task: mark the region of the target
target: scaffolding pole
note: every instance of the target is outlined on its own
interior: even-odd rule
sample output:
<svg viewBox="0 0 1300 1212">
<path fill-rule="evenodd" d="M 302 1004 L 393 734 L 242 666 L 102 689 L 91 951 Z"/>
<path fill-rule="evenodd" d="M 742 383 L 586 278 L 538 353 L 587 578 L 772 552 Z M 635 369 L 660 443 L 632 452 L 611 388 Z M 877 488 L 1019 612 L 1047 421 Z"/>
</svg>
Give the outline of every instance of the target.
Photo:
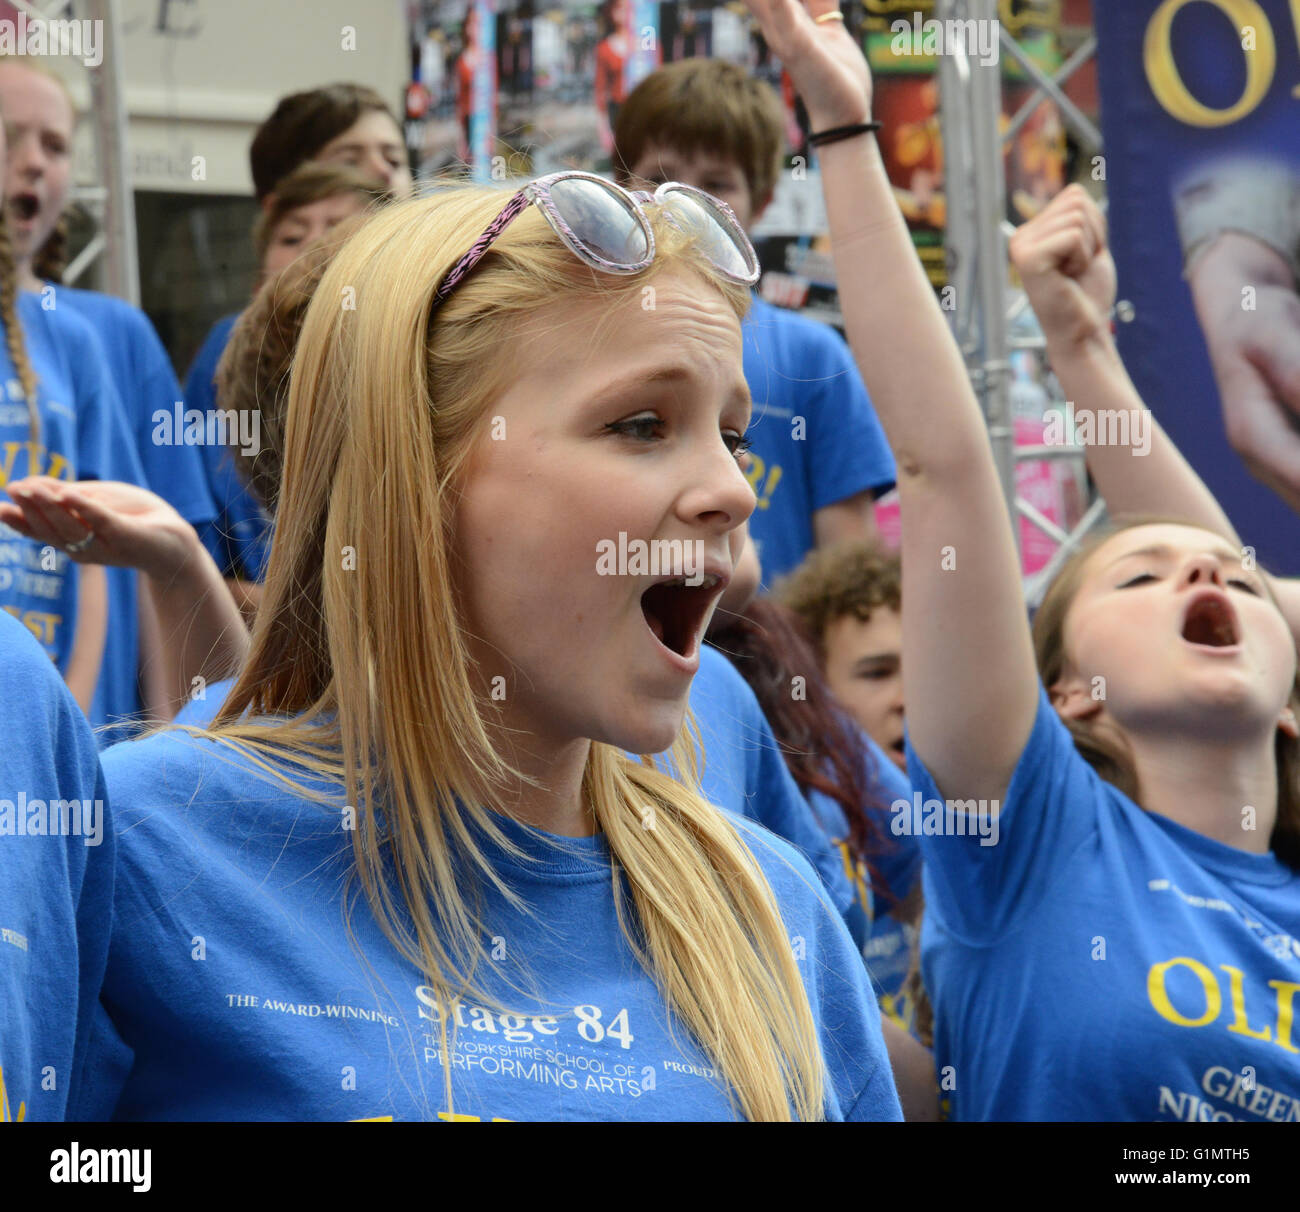
<svg viewBox="0 0 1300 1212">
<path fill-rule="evenodd" d="M 140 296 L 135 216 L 126 142 L 127 123 L 121 29 L 117 0 L 85 0 L 90 19 L 102 22 L 103 55 L 99 66 L 89 69 L 92 102 L 91 106 L 100 178 L 106 193 L 102 226 L 104 237 L 104 288 L 138 307 Z"/>
<path fill-rule="evenodd" d="M 1007 253 L 1002 221 L 1005 215 L 1005 190 L 1000 134 L 1001 100 L 1000 68 L 997 62 L 990 64 L 957 51 L 940 57 L 941 106 L 944 138 L 945 192 L 951 212 L 963 216 L 948 236 L 954 264 L 974 268 L 966 271 L 967 288 L 954 291 L 955 311 L 969 310 L 970 318 L 956 327 L 973 338 L 962 346 L 967 368 L 985 419 L 997 472 L 1011 520 L 1017 517 L 1014 434 L 1008 390 L 1009 370 L 1005 305 Z M 935 13 L 940 20 L 997 21 L 997 0 L 938 0 Z M 959 173 L 954 171 L 952 152 L 958 152 Z M 1019 547 L 1019 526 L 1013 523 L 1013 534 Z"/>
<path fill-rule="evenodd" d="M 1035 607 L 1054 573 L 1104 514 L 1104 502 L 1094 501 L 1078 524 L 1068 533 L 1052 523 L 1016 492 L 1016 463 L 1022 459 L 1063 458 L 1084 462 L 1083 448 L 1034 446 L 1017 449 L 1009 394 L 1010 352 L 1019 348 L 1045 349 L 1044 340 L 1010 339 L 1008 329 L 1028 304 L 1024 291 L 1009 292 L 1007 241 L 1016 228 L 1007 221 L 1003 149 L 1043 101 L 1053 100 L 1086 153 L 1098 154 L 1102 147 L 1100 131 L 1068 100 L 1060 85 L 1096 52 L 1096 37 L 1086 39 L 1053 76 L 1042 71 L 998 21 L 999 44 L 1024 69 L 1035 89 L 1004 130 L 1002 123 L 1001 66 L 966 57 L 959 44 L 939 56 L 940 118 L 944 152 L 944 185 L 947 207 L 945 246 L 952 305 L 947 310 L 981 408 L 1018 548 L 1023 517 L 1059 545 L 1048 565 L 1025 583 L 1027 602 Z M 997 22 L 998 0 L 936 0 L 937 19 Z"/>
</svg>

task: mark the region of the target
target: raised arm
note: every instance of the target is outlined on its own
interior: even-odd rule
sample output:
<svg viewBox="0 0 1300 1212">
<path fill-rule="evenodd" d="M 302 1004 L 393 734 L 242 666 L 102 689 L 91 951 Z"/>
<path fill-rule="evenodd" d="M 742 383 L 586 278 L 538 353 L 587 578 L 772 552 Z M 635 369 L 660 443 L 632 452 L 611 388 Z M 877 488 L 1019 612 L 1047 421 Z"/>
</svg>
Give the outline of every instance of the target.
<svg viewBox="0 0 1300 1212">
<path fill-rule="evenodd" d="M 1097 205 L 1080 186 L 1069 185 L 1037 216 L 1017 229 L 1009 249 L 1046 339 L 1048 359 L 1070 403 L 1081 434 L 1096 439 L 1086 445 L 1086 462 L 1111 514 L 1174 516 L 1241 541 L 1221 506 L 1143 402 L 1126 371 L 1110 331 L 1109 318 L 1116 296 L 1116 270 L 1107 242 L 1105 219 Z M 1298 645 L 1300 641 L 1300 583 L 1274 579 L 1272 585 Z"/>
<path fill-rule="evenodd" d="M 1017 229 L 1008 247 L 1046 339 L 1048 360 L 1070 402 L 1081 434 L 1105 439 L 1087 444 L 1085 458 L 1111 513 L 1176 515 L 1227 535 L 1234 533 L 1226 515 L 1143 403 L 1123 366 L 1110 331 L 1109 317 L 1116 295 L 1116 269 L 1107 245 L 1105 220 L 1097 205 L 1079 185 L 1070 185 L 1037 216 Z M 1127 438 L 1124 443 L 1108 440 L 1119 436 Z"/>
<path fill-rule="evenodd" d="M 903 527 L 904 683 L 912 745 L 949 798 L 1000 798 L 1031 730 L 1039 692 L 1014 541 L 983 420 L 963 364 L 896 204 L 874 137 L 862 134 L 818 149 L 845 332 L 895 456 Z M 814 24 L 814 17 L 837 11 L 835 0 L 746 0 L 803 98 L 814 132 L 870 119 L 870 79 L 864 59 L 840 20 Z"/>
</svg>

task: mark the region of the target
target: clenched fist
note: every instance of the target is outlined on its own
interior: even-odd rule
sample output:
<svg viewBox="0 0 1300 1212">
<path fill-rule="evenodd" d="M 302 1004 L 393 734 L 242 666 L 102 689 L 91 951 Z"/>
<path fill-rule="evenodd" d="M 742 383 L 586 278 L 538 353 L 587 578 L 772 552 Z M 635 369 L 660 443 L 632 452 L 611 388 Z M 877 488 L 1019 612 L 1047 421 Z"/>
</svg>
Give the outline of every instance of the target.
<svg viewBox="0 0 1300 1212">
<path fill-rule="evenodd" d="M 1059 353 L 1095 340 L 1110 341 L 1110 315 L 1115 299 L 1117 278 L 1114 262 L 1107 244 L 1105 220 L 1098 206 L 1082 187 L 1072 184 L 1058 194 L 1043 211 L 1017 229 L 1010 241 L 1009 250 L 1048 343 L 1049 353 Z"/>
</svg>

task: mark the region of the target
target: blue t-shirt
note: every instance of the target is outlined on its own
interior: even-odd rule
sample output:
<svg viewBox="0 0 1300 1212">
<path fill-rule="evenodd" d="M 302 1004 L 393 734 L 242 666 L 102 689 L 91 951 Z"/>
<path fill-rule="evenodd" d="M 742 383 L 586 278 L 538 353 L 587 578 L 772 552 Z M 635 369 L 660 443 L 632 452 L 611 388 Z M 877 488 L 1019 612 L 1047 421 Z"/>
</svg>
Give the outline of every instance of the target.
<svg viewBox="0 0 1300 1212">
<path fill-rule="evenodd" d="M 8 692 L 0 696 L 0 733 L 6 746 L 0 782 L 0 1121 L 62 1121 L 71 1099 L 77 1100 L 92 1018 L 105 969 L 113 902 L 114 842 L 103 778 L 89 726 L 76 703 L 32 636 L 18 623 L 0 611 L 0 682 Z"/>
<path fill-rule="evenodd" d="M 856 728 L 862 746 L 868 781 L 874 790 L 878 809 L 874 814 L 878 847 L 868 857 L 887 887 L 890 897 L 876 896 L 865 865 L 854 861 L 848 842 L 849 826 L 841 804 L 817 789 L 807 796 L 822 826 L 841 855 L 844 870 L 854 889 L 857 911 L 865 921 L 863 954 L 885 1012 L 908 1031 L 914 1027 L 915 1010 L 902 991 L 909 968 L 916 927 L 901 921 L 896 914 L 921 875 L 921 851 L 916 837 L 893 835 L 891 806 L 898 798 L 911 803 L 913 790 L 909 779 L 868 734 Z"/>
<path fill-rule="evenodd" d="M 447 1118 L 440 1022 L 446 1021 L 454 1114 L 479 1120 L 733 1118 L 714 1072 L 634 957 L 619 928 L 609 853 L 603 836 L 558 840 L 499 817 L 505 831 L 533 862 L 487 846 L 492 864 L 531 909 L 532 917 L 511 907 L 493 887 L 464 869 L 479 896 L 490 959 L 480 964 L 481 978 L 505 1008 L 464 1001 L 442 1006 L 382 933 L 350 873 L 353 851 L 341 795 L 324 804 L 303 800 L 216 741 L 169 732 L 114 747 L 102 759 L 119 826 L 119 860 L 114 930 L 103 1000 L 92 1058 L 98 1085 L 76 1109 L 80 1115 L 135 1120 Z M 772 884 L 805 979 L 829 1074 L 827 1115 L 836 1119 L 896 1119 L 901 1116 L 870 985 L 850 939 L 805 861 L 790 847 L 748 822 L 732 819 Z M 364 961 L 349 942 L 345 905 Z"/>
<path fill-rule="evenodd" d="M 0 343 L 0 452 L 0 488 L 27 475 L 47 475 L 66 481 L 81 479 L 118 479 L 138 483 L 142 474 L 118 395 L 105 367 L 102 347 L 84 320 L 66 308 L 43 308 L 40 296 L 21 291 L 17 304 L 29 360 L 38 380 L 37 397 L 41 420 L 41 442 L 35 450 L 31 448 L 28 408 L 6 345 Z M 27 626 L 62 672 L 66 671 L 75 632 L 78 580 L 75 563 L 61 550 L 43 546 L 0 523 L 0 606 Z"/>
<path fill-rule="evenodd" d="M 154 414 L 161 409 L 170 414 L 183 397 L 169 358 L 148 317 L 141 310 L 112 295 L 48 284 L 57 307 L 67 307 L 85 319 L 100 339 L 145 478 L 140 483 L 170 503 L 185 520 L 202 532 L 216 516 L 199 449 L 179 442 L 156 442 Z M 132 569 L 106 568 L 109 598 L 109 633 L 91 714 L 95 724 L 129 720 L 142 710 L 139 688 L 138 574 Z M 126 737 L 132 728 L 127 723 L 96 733 L 101 747 Z"/>
<path fill-rule="evenodd" d="M 1300 1040 L 1293 1026 L 1300 985 L 1300 875 L 1269 855 L 1249 855 L 1141 808 L 1094 772 L 1078 752 L 1043 691 L 1033 730 L 1010 783 L 996 829 L 964 826 L 967 836 L 924 835 L 926 913 L 922 930 L 922 970 L 934 1007 L 935 1062 L 952 1120 L 1002 1120 L 1182 1121 L 1225 1120 L 1300 1122 Z M 922 827 L 937 828 L 941 820 L 938 790 L 908 743 L 907 761 L 916 789 L 923 797 Z"/>
<path fill-rule="evenodd" d="M 191 692 L 191 696 L 179 710 L 172 721 L 176 724 L 205 728 L 209 726 L 227 697 L 234 684 L 234 679 L 226 679 L 196 688 Z"/>
<path fill-rule="evenodd" d="M 224 446 L 203 446 L 201 451 L 209 492 L 216 509 L 216 520 L 212 529 L 200 533 L 224 575 L 252 581 L 262 581 L 269 556 L 272 522 L 245 486 L 236 468 L 234 453 Z M 219 319 L 213 326 L 195 358 L 185 381 L 185 399 L 188 408 L 207 413 L 216 407 L 215 373 L 239 313 Z"/>
<path fill-rule="evenodd" d="M 744 372 L 753 401 L 753 419 L 747 435 L 752 447 L 752 463 L 747 475 L 759 499 L 750 521 L 750 534 L 758 545 L 765 585 L 794 569 L 815 545 L 813 514 L 818 510 L 867 490 L 878 497 L 894 485 L 896 473 L 893 457 L 849 349 L 833 329 L 814 320 L 771 305 L 755 296 L 742 327 Z"/>
<path fill-rule="evenodd" d="M 814 865 L 860 946 L 866 939 L 866 920 L 856 913 L 854 895 L 837 852 L 824 833 L 781 758 L 777 743 L 750 687 L 725 657 L 706 645 L 701 648 L 700 668 L 691 685 L 690 704 L 696 716 L 707 760 L 701 763 L 700 778 L 703 796 L 716 806 L 757 822 L 799 848 Z M 191 698 L 176 715 L 174 722 L 199 727 L 210 725 L 234 682 L 224 681 L 204 686 L 201 698 Z M 672 769 L 665 753 L 661 763 Z"/>
<path fill-rule="evenodd" d="M 867 922 L 857 909 L 857 902 L 839 854 L 790 774 L 772 730 L 750 686 L 725 656 L 707 644 L 700 647 L 700 666 L 691 686 L 690 705 L 698 723 L 704 758 L 699 772 L 702 792 L 711 803 L 753 820 L 797 847 L 814 865 L 859 946 L 865 943 Z"/>
</svg>

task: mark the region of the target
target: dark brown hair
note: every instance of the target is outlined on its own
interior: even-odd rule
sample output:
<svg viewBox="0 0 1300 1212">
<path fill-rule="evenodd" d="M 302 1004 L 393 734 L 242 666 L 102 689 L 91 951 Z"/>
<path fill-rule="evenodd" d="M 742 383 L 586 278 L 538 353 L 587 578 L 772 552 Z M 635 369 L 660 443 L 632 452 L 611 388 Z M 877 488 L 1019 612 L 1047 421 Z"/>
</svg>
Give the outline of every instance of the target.
<svg viewBox="0 0 1300 1212">
<path fill-rule="evenodd" d="M 627 185 L 633 167 L 651 145 L 668 146 L 688 156 L 703 151 L 731 159 L 739 164 L 748 185 L 752 202 L 756 207 L 774 191 L 784 144 L 784 117 L 781 103 L 769 85 L 733 63 L 721 59 L 689 58 L 652 72 L 636 86 L 621 105 L 614 130 L 613 167 L 617 181 Z"/>
<path fill-rule="evenodd" d="M 1065 644 L 1065 627 L 1070 609 L 1080 587 L 1086 562 L 1106 542 L 1117 534 L 1141 526 L 1161 524 L 1183 525 L 1213 533 L 1218 533 L 1187 519 L 1161 517 L 1123 518 L 1092 538 L 1067 560 L 1049 587 L 1034 619 L 1033 634 L 1036 659 L 1041 680 L 1049 689 L 1063 677 L 1069 664 Z M 1300 741 L 1278 730 L 1275 742 L 1278 791 L 1277 817 L 1269 844 L 1278 859 L 1293 869 L 1300 870 Z M 1104 732 L 1088 721 L 1064 720 L 1080 753 L 1099 775 L 1141 806 L 1141 789 L 1130 752 L 1118 737 Z M 1289 707 L 1300 712 L 1300 677 L 1289 694 Z M 1235 541 L 1221 534 L 1231 544 Z"/>
<path fill-rule="evenodd" d="M 348 83 L 338 83 L 285 96 L 258 129 L 250 147 L 250 165 L 256 196 L 259 202 L 275 190 L 277 184 L 302 163 L 311 159 L 332 140 L 350 128 L 368 111 L 375 110 L 389 114 L 400 131 L 401 125 L 382 96 L 367 86 Z"/>
</svg>

